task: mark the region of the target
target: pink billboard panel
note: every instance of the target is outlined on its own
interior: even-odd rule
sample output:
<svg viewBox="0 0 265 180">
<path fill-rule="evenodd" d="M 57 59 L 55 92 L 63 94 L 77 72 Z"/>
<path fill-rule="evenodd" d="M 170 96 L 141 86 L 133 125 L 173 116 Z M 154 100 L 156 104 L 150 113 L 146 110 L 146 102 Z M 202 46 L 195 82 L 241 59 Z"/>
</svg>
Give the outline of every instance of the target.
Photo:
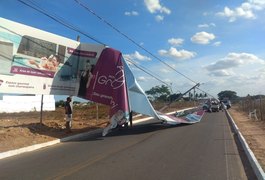
<svg viewBox="0 0 265 180">
<path fill-rule="evenodd" d="M 129 107 L 128 102 L 128 98 L 125 80 L 124 67 L 122 61 L 122 56 L 120 52 L 111 48 L 105 48 L 102 52 L 94 68 L 92 68 L 92 77 L 89 81 L 89 83 L 86 95 L 86 99 L 96 102 L 111 106 L 110 107 L 110 111 L 111 123 L 115 118 L 116 124 L 121 124 L 128 120 Z"/>
</svg>

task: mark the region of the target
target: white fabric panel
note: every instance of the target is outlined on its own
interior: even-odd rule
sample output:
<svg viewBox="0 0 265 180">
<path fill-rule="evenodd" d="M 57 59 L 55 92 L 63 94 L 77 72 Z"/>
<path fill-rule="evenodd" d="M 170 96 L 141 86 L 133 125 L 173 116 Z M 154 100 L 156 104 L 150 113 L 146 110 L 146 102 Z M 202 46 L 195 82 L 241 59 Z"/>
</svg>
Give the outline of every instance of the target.
<svg viewBox="0 0 265 180">
<path fill-rule="evenodd" d="M 127 64 L 123 58 L 124 69 L 127 85 L 128 92 L 129 98 L 129 102 L 131 110 L 138 113 L 151 116 L 155 118 L 155 119 L 159 119 L 157 114 L 149 101 L 147 97 L 135 78 L 132 72 Z"/>
</svg>

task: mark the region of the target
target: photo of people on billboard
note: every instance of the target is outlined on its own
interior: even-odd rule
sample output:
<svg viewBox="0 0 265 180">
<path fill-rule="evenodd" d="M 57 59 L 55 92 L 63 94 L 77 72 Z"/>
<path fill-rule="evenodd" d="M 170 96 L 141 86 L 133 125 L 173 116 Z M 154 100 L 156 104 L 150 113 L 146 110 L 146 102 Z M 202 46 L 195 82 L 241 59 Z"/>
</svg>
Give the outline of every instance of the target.
<svg viewBox="0 0 265 180">
<path fill-rule="evenodd" d="M 64 95 L 77 95 L 84 98 L 86 89 L 92 76 L 92 72 L 93 68 L 96 64 L 101 52 L 105 47 L 101 45 L 86 44 L 37 29 L 21 24 L 1 18 L 0 19 L 0 61 L 1 65 L 0 74 L 0 79 L 4 81 L 0 91 L 7 91 L 11 93 L 53 94 Z M 23 83 L 23 87 L 19 85 Z"/>
</svg>

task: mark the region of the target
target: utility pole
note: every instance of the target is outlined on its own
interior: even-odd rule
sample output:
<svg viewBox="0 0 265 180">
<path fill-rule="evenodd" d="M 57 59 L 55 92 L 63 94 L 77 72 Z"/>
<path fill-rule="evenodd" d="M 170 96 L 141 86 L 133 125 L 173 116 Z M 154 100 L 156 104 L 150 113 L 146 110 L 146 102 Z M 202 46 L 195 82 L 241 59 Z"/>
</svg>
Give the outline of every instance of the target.
<svg viewBox="0 0 265 180">
<path fill-rule="evenodd" d="M 193 95 L 194 93 L 193 97 L 194 107 L 195 105 L 196 97 L 196 93 L 195 88 L 197 87 L 194 87 L 193 90 Z"/>
<path fill-rule="evenodd" d="M 198 83 L 184 93 L 179 96 L 175 101 L 177 101 L 182 98 L 182 97 L 188 93 L 193 89 L 195 89 L 198 85 L 199 87 L 200 83 Z M 163 107 L 164 108 L 159 109 L 159 111 L 162 111 L 169 106 L 172 102 L 170 102 L 170 103 Z"/>
<path fill-rule="evenodd" d="M 190 92 L 193 88 L 195 92 L 195 88 L 198 86 L 199 88 L 200 84 L 201 83 L 198 83 L 191 88 L 182 94 L 180 94 L 182 95 L 175 100 L 176 101 L 178 101 L 180 99 L 189 92 Z"/>
</svg>

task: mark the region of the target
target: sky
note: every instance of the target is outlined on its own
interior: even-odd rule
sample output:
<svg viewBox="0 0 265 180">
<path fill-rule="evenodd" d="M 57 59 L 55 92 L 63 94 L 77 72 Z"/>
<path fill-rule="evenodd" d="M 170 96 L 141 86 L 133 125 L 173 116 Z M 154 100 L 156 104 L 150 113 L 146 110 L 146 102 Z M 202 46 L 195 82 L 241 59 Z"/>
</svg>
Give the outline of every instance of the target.
<svg viewBox="0 0 265 180">
<path fill-rule="evenodd" d="M 0 16 L 4 18 L 75 40 L 79 34 L 81 43 L 88 43 L 97 44 L 101 43 L 121 51 L 125 59 L 134 62 L 130 66 L 141 87 L 146 91 L 157 85 L 168 84 L 174 93 L 184 92 L 197 83 L 201 84 L 199 88 L 215 97 L 220 91 L 231 90 L 236 92 L 238 96 L 265 94 L 265 0 L 199 0 L 107 0 L 19 0 L 0 1 Z M 85 33 L 81 33 L 70 29 L 47 16 L 20 2 L 37 5 L 48 14 L 70 24 Z"/>
</svg>

